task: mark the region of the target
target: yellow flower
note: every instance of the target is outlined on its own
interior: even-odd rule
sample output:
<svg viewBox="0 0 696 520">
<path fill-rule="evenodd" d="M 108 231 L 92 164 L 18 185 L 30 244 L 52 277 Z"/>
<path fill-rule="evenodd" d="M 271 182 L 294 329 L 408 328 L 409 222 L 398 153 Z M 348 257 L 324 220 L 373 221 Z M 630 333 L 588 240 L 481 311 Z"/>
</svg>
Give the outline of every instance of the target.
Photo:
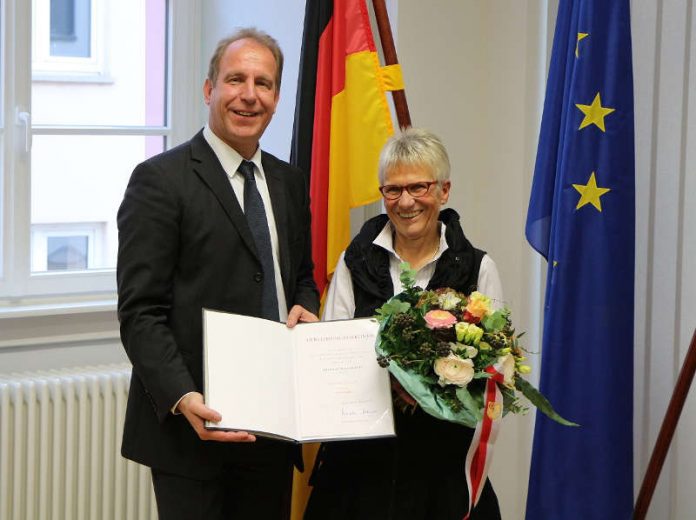
<svg viewBox="0 0 696 520">
<path fill-rule="evenodd" d="M 465 310 L 469 315 L 478 320 L 482 319 L 483 317 L 491 312 L 491 299 L 477 291 L 471 293 Z"/>
<path fill-rule="evenodd" d="M 462 322 L 458 322 L 455 326 L 457 340 L 466 344 L 477 346 L 484 333 L 484 330 L 472 323 Z"/>
</svg>

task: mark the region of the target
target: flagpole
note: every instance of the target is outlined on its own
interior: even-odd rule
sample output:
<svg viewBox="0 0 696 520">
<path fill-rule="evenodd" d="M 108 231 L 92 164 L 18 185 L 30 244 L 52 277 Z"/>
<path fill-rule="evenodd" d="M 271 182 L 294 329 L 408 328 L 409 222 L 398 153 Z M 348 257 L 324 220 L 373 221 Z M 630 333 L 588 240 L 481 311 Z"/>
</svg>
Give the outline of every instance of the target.
<svg viewBox="0 0 696 520">
<path fill-rule="evenodd" d="M 657 439 L 636 503 L 634 511 L 634 520 L 643 520 L 647 513 L 657 481 L 663 465 L 684 404 L 690 388 L 696 369 L 696 330 L 695 330 L 684 361 Z"/>
<path fill-rule="evenodd" d="M 377 26 L 385 61 L 385 65 L 398 65 L 397 55 L 387 11 L 385 0 L 372 0 Z M 404 129 L 411 126 L 411 120 L 404 89 L 392 91 L 393 100 L 398 123 L 400 128 Z"/>
</svg>

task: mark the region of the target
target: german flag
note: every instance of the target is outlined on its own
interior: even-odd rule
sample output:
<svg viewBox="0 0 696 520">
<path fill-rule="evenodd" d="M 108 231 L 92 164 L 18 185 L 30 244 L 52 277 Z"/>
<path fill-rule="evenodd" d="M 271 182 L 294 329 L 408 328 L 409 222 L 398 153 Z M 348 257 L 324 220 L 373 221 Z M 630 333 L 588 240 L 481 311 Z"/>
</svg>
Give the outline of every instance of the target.
<svg viewBox="0 0 696 520">
<path fill-rule="evenodd" d="M 386 140 L 394 131 L 386 95 L 387 91 L 404 89 L 399 65 L 380 66 L 365 0 L 307 0 L 290 162 L 310 174 L 313 255 L 316 283 L 322 295 L 341 253 L 350 241 L 350 209 L 379 200 L 377 173 L 379 153 Z M 303 445 L 306 471 L 302 474 L 295 472 L 292 501 L 292 520 L 301 520 L 309 496 L 308 477 L 312 467 L 318 444 Z"/>
<path fill-rule="evenodd" d="M 310 174 L 310 193 L 312 204 L 312 226 L 313 256 L 317 286 L 322 294 L 341 253 L 350 241 L 350 209 L 379 200 L 377 169 L 380 150 L 393 131 L 392 119 L 386 96 L 387 91 L 404 89 L 399 65 L 381 67 L 377 53 L 365 0 L 308 0 L 306 6 L 304 32 L 291 156 L 291 162 Z"/>
</svg>

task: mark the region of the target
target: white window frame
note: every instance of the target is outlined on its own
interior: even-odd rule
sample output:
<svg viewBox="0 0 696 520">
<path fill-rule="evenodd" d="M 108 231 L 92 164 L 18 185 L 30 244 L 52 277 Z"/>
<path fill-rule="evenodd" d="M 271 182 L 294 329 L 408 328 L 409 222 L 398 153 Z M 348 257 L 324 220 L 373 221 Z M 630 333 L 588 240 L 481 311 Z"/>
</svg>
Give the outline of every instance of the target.
<svg viewBox="0 0 696 520">
<path fill-rule="evenodd" d="M 58 81 L 82 81 L 107 82 L 111 81 L 108 71 L 104 46 L 106 25 L 105 19 L 104 0 L 91 0 L 90 19 L 90 57 L 80 57 L 52 56 L 50 52 L 51 43 L 50 36 L 50 0 L 32 0 L 33 10 L 33 23 L 36 30 L 32 31 L 32 58 L 33 80 Z"/>
<path fill-rule="evenodd" d="M 202 80 L 195 72 L 200 70 L 200 3 L 187 0 L 169 0 L 168 13 L 168 104 L 167 108 L 168 120 L 164 126 L 150 127 L 120 127 L 31 125 L 31 23 L 32 3 L 25 0 L 0 0 L 0 47 L 4 69 L 1 73 L 3 116 L 0 132 L 0 229 L 0 314 L 16 312 L 18 307 L 46 309 L 53 305 L 63 308 L 66 303 L 89 306 L 95 301 L 110 300 L 112 308 L 116 297 L 115 269 L 98 269 L 80 272 L 55 272 L 33 273 L 31 269 L 31 204 L 30 181 L 31 139 L 33 135 L 155 135 L 165 137 L 165 148 L 171 148 L 191 137 L 200 127 L 200 87 Z"/>
<path fill-rule="evenodd" d="M 47 267 L 48 261 L 47 253 L 48 239 L 52 237 L 68 237 L 79 236 L 88 238 L 87 259 L 87 269 L 92 269 L 94 265 L 100 263 L 104 253 L 104 247 L 106 227 L 106 222 L 81 223 L 36 224 L 32 224 L 31 239 L 32 252 L 31 256 L 32 264 L 32 272 L 49 272 Z"/>
</svg>

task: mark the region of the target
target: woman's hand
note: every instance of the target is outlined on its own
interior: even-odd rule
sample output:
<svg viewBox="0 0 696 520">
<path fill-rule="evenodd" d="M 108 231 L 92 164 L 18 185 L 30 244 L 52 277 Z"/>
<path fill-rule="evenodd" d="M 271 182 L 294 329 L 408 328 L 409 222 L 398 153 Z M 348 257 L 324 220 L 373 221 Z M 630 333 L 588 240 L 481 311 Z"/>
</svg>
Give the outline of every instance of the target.
<svg viewBox="0 0 696 520">
<path fill-rule="evenodd" d="M 320 320 L 317 316 L 300 305 L 296 304 L 290 310 L 286 322 L 287 328 L 292 328 L 299 322 L 316 322 Z"/>
<path fill-rule="evenodd" d="M 394 401 L 398 408 L 404 413 L 410 412 L 409 413 L 413 414 L 418 406 L 418 405 L 414 398 L 408 393 L 394 376 L 390 374 L 390 382 L 393 395 Z"/>
</svg>

